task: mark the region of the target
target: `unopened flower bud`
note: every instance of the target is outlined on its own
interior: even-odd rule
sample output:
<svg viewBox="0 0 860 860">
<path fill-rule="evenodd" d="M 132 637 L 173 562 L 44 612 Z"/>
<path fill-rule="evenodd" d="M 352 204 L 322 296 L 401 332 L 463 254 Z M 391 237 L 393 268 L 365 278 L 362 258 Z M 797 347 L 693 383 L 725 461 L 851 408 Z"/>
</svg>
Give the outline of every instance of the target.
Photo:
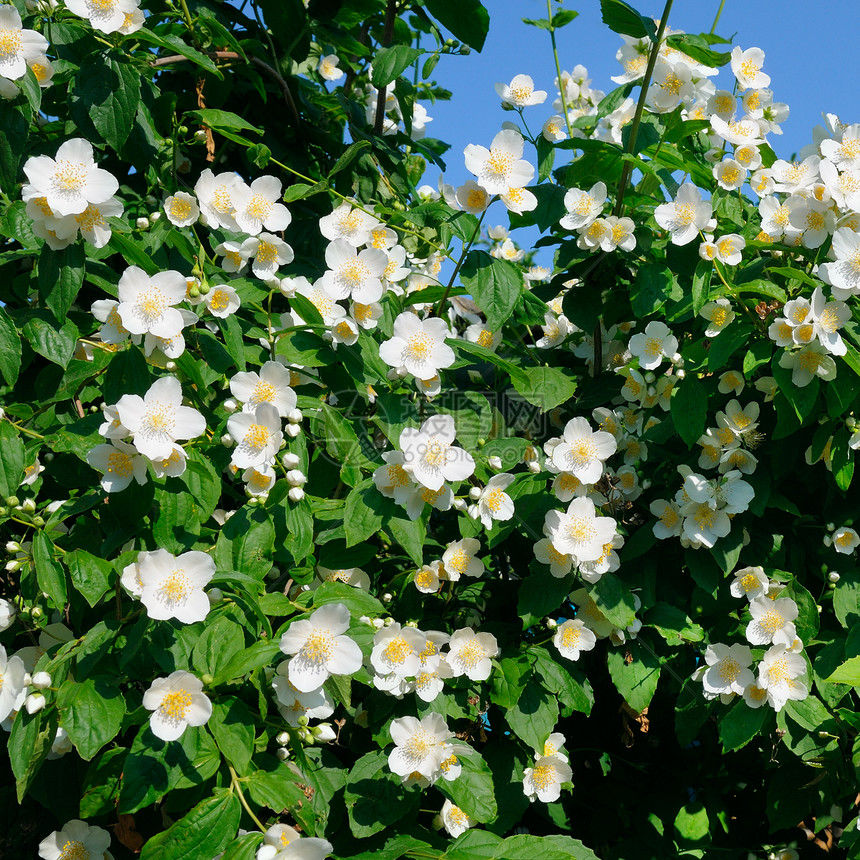
<svg viewBox="0 0 860 860">
<path fill-rule="evenodd" d="M 294 469 L 299 466 L 300 462 L 299 456 L 293 453 L 285 453 L 280 459 L 285 469 Z"/>
<path fill-rule="evenodd" d="M 303 486 L 307 481 L 306 475 L 301 471 L 297 469 L 292 469 L 286 473 L 286 478 L 291 487 L 297 487 Z"/>
<path fill-rule="evenodd" d="M 288 495 L 289 499 L 293 502 L 300 502 L 305 496 L 304 490 L 300 487 L 294 486 L 289 490 Z"/>
<path fill-rule="evenodd" d="M 469 497 L 473 500 L 477 500 L 480 496 L 482 492 L 482 488 L 474 486 L 469 489 Z"/>
<path fill-rule="evenodd" d="M 303 418 L 303 414 L 301 410 L 294 408 L 287 414 L 287 419 L 290 424 L 297 424 L 301 422 Z"/>
<path fill-rule="evenodd" d="M 308 717 L 304 715 L 297 718 L 297 723 L 299 727 L 307 727 L 309 723 Z"/>
<path fill-rule="evenodd" d="M 676 375 L 678 379 L 682 379 L 686 376 L 686 372 L 682 369 L 684 368 L 680 368 L 676 371 Z"/>
<path fill-rule="evenodd" d="M 480 515 L 479 509 L 477 505 L 470 505 L 467 511 L 467 515 L 473 519 L 478 519 Z"/>
<path fill-rule="evenodd" d="M 15 572 L 19 570 L 21 566 L 21 562 L 17 560 L 12 560 L 7 562 L 4 569 L 8 572 Z"/>
<path fill-rule="evenodd" d="M 826 528 L 828 532 L 834 532 L 836 527 L 834 523 L 830 522 L 826 524 Z"/>
<path fill-rule="evenodd" d="M 10 553 L 15 553 L 21 551 L 21 545 L 16 541 L 8 541 L 6 544 L 6 551 Z"/>
<path fill-rule="evenodd" d="M 555 619 L 551 618 L 547 618 L 545 621 L 546 627 L 549 629 L 555 629 L 559 623 Z"/>
<path fill-rule="evenodd" d="M 136 219 L 136 226 L 138 230 L 142 231 L 147 230 L 150 226 L 150 220 L 146 217 L 140 217 Z"/>
<path fill-rule="evenodd" d="M 831 583 L 837 583 L 841 578 L 839 573 L 835 571 L 828 572 L 828 578 Z"/>
<path fill-rule="evenodd" d="M 213 587 L 206 592 L 208 598 L 211 603 L 217 603 L 223 601 L 224 595 L 221 589 L 216 587 Z"/>
<path fill-rule="evenodd" d="M 233 446 L 234 442 L 232 436 L 228 434 L 223 434 L 220 440 L 222 445 L 223 446 L 228 448 Z"/>
<path fill-rule="evenodd" d="M 385 603 L 389 603 L 392 601 L 393 597 L 394 596 L 390 593 L 387 592 L 382 595 L 382 602 Z"/>
<path fill-rule="evenodd" d="M 651 371 L 647 371 L 644 375 L 644 380 L 645 378 L 646 383 L 651 384 L 655 382 L 656 378 L 655 374 Z"/>
<path fill-rule="evenodd" d="M 279 747 L 276 751 L 276 757 L 281 761 L 285 761 L 289 759 L 290 755 L 289 750 L 285 747 Z"/>
<path fill-rule="evenodd" d="M 41 671 L 34 674 L 30 681 L 30 685 L 40 690 L 50 687 L 52 679 L 50 673 L 43 671 Z"/>
<path fill-rule="evenodd" d="M 461 498 L 454 498 L 452 505 L 455 509 L 459 511 L 463 511 L 467 509 L 467 504 L 465 500 Z"/>
<path fill-rule="evenodd" d="M 21 506 L 24 513 L 33 514 L 36 510 L 36 505 L 34 500 L 30 498 L 25 499 Z"/>
<path fill-rule="evenodd" d="M 7 497 L 5 501 L 6 505 L 10 507 L 17 507 L 20 503 L 18 497 L 12 495 Z"/>
<path fill-rule="evenodd" d="M 540 462 L 536 461 L 529 461 L 527 465 L 528 470 L 533 473 L 539 473 L 541 470 Z"/>
<path fill-rule="evenodd" d="M 205 142 L 207 137 L 206 129 L 198 129 L 194 134 L 194 138 L 196 142 Z"/>
<path fill-rule="evenodd" d="M 278 734 L 275 739 L 278 744 L 283 745 L 287 745 L 290 740 L 290 733 L 285 731 Z"/>
<path fill-rule="evenodd" d="M 312 732 L 315 738 L 318 743 L 330 743 L 336 739 L 336 734 L 329 723 L 322 723 L 313 729 Z"/>
<path fill-rule="evenodd" d="M 29 694 L 25 700 L 24 706 L 28 714 L 32 715 L 41 710 L 46 705 L 46 698 L 40 693 Z"/>
<path fill-rule="evenodd" d="M 488 458 L 488 463 L 489 467 L 497 471 L 502 469 L 502 461 L 500 457 L 495 455 Z"/>
<path fill-rule="evenodd" d="M 294 438 L 298 436 L 301 432 L 301 428 L 300 424 L 287 424 L 284 431 L 287 436 Z"/>
<path fill-rule="evenodd" d="M 385 625 L 385 620 L 377 618 L 372 620 L 372 626 L 377 629 L 382 629 Z"/>
<path fill-rule="evenodd" d="M 231 398 L 227 398 L 223 403 L 223 407 L 225 411 L 231 414 L 235 412 L 239 409 L 239 405 L 235 399 Z"/>
</svg>

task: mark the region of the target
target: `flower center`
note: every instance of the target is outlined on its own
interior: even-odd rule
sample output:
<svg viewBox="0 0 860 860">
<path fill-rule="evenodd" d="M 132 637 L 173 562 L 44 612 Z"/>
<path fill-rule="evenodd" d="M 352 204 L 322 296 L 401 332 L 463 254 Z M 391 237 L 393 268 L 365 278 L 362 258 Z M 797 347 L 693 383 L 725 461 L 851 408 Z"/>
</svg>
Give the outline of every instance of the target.
<svg viewBox="0 0 860 860">
<path fill-rule="evenodd" d="M 403 747 L 405 753 L 409 758 L 419 762 L 425 758 L 437 744 L 435 738 L 423 729 L 419 729 L 419 731 L 407 740 Z"/>
<path fill-rule="evenodd" d="M 485 163 L 485 172 L 499 178 L 506 178 L 512 169 L 515 160 L 513 154 L 497 149 L 493 149 Z"/>
<path fill-rule="evenodd" d="M 568 538 L 572 543 L 579 544 L 586 543 L 594 538 L 596 534 L 596 528 L 594 527 L 592 518 L 586 517 L 579 517 L 573 516 L 566 528 L 566 534 Z"/>
<path fill-rule="evenodd" d="M 149 320 L 153 321 L 161 317 L 165 309 L 169 304 L 168 299 L 160 289 L 151 284 L 147 288 L 140 292 L 137 298 L 136 307 L 140 315 Z"/>
<path fill-rule="evenodd" d="M 471 639 L 462 645 L 457 654 L 458 658 L 467 669 L 475 667 L 479 661 L 483 660 L 487 655 L 476 639 Z"/>
<path fill-rule="evenodd" d="M 63 192 L 78 192 L 86 183 L 88 172 L 84 164 L 77 162 L 73 162 L 66 160 L 56 162 L 56 167 L 52 179 L 52 183 L 56 190 Z"/>
<path fill-rule="evenodd" d="M 131 457 L 123 452 L 119 451 L 115 451 L 110 454 L 107 460 L 108 466 L 107 471 L 122 478 L 128 477 L 133 474 L 133 462 Z"/>
<path fill-rule="evenodd" d="M 177 722 L 185 719 L 188 711 L 192 703 L 192 698 L 186 689 L 180 689 L 169 693 L 164 698 L 160 706 L 160 710 L 163 717 L 172 722 Z"/>
<path fill-rule="evenodd" d="M 488 509 L 493 513 L 497 513 L 503 504 L 506 496 L 503 490 L 499 488 L 495 488 L 485 497 L 484 502 Z"/>
<path fill-rule="evenodd" d="M 192 209 L 190 202 L 182 198 L 174 197 L 171 202 L 170 209 L 170 214 L 171 218 L 178 221 L 182 221 L 186 219 L 191 215 Z"/>
<path fill-rule="evenodd" d="M 741 669 L 740 665 L 736 660 L 731 657 L 726 657 L 721 661 L 718 672 L 721 678 L 726 682 L 734 682 L 740 673 Z"/>
<path fill-rule="evenodd" d="M 0 56 L 7 60 L 14 58 L 23 50 L 23 44 L 20 30 L 16 29 L 5 29 L 0 29 Z"/>
<path fill-rule="evenodd" d="M 57 860 L 90 860 L 90 853 L 81 842 L 67 840 L 63 846 L 60 854 Z"/>
<path fill-rule="evenodd" d="M 301 656 L 310 661 L 317 664 L 326 662 L 332 658 L 333 654 L 334 638 L 328 630 L 316 630 L 307 639 L 301 649 Z"/>
<path fill-rule="evenodd" d="M 269 215 L 273 205 L 272 201 L 268 200 L 263 194 L 254 194 L 250 199 L 246 208 L 246 212 L 249 217 L 260 222 L 264 221 Z"/>
<path fill-rule="evenodd" d="M 433 469 L 439 469 L 447 462 L 448 452 L 450 446 L 435 437 L 432 437 L 427 441 L 425 449 L 422 455 L 422 460 L 425 465 Z"/>
<path fill-rule="evenodd" d="M 409 359 L 413 361 L 421 362 L 428 359 L 432 351 L 434 342 L 432 338 L 421 331 L 410 336 L 405 347 L 402 360 Z"/>
<path fill-rule="evenodd" d="M 552 785 L 555 780 L 555 769 L 550 765 L 538 765 L 532 769 L 532 782 L 537 789 L 542 791 Z"/>
<path fill-rule="evenodd" d="M 410 655 L 414 653 L 411 647 L 402 636 L 398 636 L 389 641 L 382 653 L 385 659 L 388 663 L 396 665 L 401 665 Z"/>
<path fill-rule="evenodd" d="M 370 275 L 370 270 L 365 263 L 356 258 L 342 265 L 338 274 L 338 279 L 342 285 L 351 291 L 359 288 Z"/>
<path fill-rule="evenodd" d="M 243 440 L 248 446 L 256 450 L 264 448 L 268 443 L 271 434 L 269 428 L 264 425 L 256 424 L 251 424 L 247 430 Z"/>
<path fill-rule="evenodd" d="M 230 297 L 229 295 L 225 290 L 217 289 L 212 294 L 209 301 L 209 307 L 214 310 L 224 310 L 229 307 Z"/>
<path fill-rule="evenodd" d="M 97 226 L 104 226 L 106 223 L 99 210 L 96 206 L 90 204 L 83 212 L 74 216 L 80 230 L 91 230 Z"/>
<path fill-rule="evenodd" d="M 171 572 L 169 576 L 162 581 L 159 588 L 159 594 L 164 602 L 169 603 L 175 603 L 186 599 L 193 589 L 190 579 L 188 578 L 183 569 L 176 569 Z"/>
<path fill-rule="evenodd" d="M 573 625 L 568 627 L 562 632 L 561 643 L 564 648 L 572 649 L 577 647 L 582 635 L 582 629 Z M 549 755 L 553 754 L 545 751 L 545 755 Z"/>
<path fill-rule="evenodd" d="M 170 405 L 157 402 L 148 406 L 144 419 L 142 428 L 145 434 L 165 434 L 172 437 L 175 424 L 174 408 Z"/>
</svg>

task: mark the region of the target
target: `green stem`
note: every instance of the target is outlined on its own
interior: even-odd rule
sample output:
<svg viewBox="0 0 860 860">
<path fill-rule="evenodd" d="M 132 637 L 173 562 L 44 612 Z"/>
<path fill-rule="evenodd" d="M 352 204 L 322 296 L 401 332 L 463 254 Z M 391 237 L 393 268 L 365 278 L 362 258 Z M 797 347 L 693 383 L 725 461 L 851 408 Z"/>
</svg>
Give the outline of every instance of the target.
<svg viewBox="0 0 860 860">
<path fill-rule="evenodd" d="M 555 63 L 564 119 L 567 127 L 569 138 L 573 138 L 573 133 L 568 116 L 568 112 L 565 94 L 565 90 L 560 63 L 558 55 L 557 46 L 552 19 L 553 15 L 552 13 L 551 0 L 547 0 L 547 13 L 549 21 L 549 30 Z"/>
<path fill-rule="evenodd" d="M 27 428 L 16 422 L 10 420 L 10 423 L 14 426 L 21 432 L 32 437 L 43 441 L 46 437 L 31 430 Z"/>
<path fill-rule="evenodd" d="M 488 208 L 486 208 L 482 214 L 468 242 L 464 244 L 462 252 L 443 294 L 433 313 L 436 316 L 440 316 L 443 307 L 467 254 L 477 237 L 480 233 L 480 229 Z"/>
<path fill-rule="evenodd" d="M 715 31 L 719 21 L 725 4 L 725 0 L 721 0 L 717 13 L 711 28 L 709 31 L 712 35 Z"/>
<path fill-rule="evenodd" d="M 626 151 L 630 154 L 634 153 L 639 127 L 647 98 L 648 89 L 665 31 L 673 0 L 667 0 L 660 22 L 656 38 L 650 51 L 648 64 L 641 85 L 641 91 L 632 123 Z M 623 213 L 623 199 L 633 168 L 631 162 L 625 161 L 619 185 L 618 193 L 613 213 L 617 217 Z"/>
<path fill-rule="evenodd" d="M 245 798 L 240 785 L 239 779 L 233 767 L 229 764 L 228 766 L 231 777 L 231 791 L 235 789 L 236 793 L 241 804 L 262 833 L 265 833 L 267 829 L 260 821 L 250 807 Z"/>
</svg>

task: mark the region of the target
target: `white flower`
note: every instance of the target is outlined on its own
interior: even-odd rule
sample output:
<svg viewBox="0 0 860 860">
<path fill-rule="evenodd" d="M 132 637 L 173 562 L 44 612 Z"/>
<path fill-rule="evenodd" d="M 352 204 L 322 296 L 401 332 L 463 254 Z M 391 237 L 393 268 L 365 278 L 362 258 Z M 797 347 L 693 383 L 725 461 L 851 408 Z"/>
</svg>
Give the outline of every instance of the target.
<svg viewBox="0 0 860 860">
<path fill-rule="evenodd" d="M 217 285 L 210 288 L 208 293 L 204 296 L 204 302 L 207 308 L 213 316 L 224 319 L 237 311 L 241 304 L 241 302 L 235 289 L 226 285 Z"/>
<path fill-rule="evenodd" d="M 200 216 L 200 209 L 194 196 L 184 191 L 179 191 L 165 199 L 164 204 L 165 213 L 169 221 L 176 226 L 185 227 L 194 224 Z"/>
<path fill-rule="evenodd" d="M 140 0 L 66 0 L 65 6 L 76 15 L 87 18 L 94 29 L 107 33 L 112 33 L 118 31 L 124 26 L 127 15 L 131 14 L 138 10 Z"/>
<path fill-rule="evenodd" d="M 745 567 L 735 572 L 733 581 L 730 586 L 730 593 L 735 597 L 746 597 L 750 601 L 766 593 L 770 583 L 762 567 Z"/>
<path fill-rule="evenodd" d="M 391 737 L 396 746 L 389 755 L 388 764 L 392 772 L 404 778 L 414 773 L 418 773 L 432 784 L 441 775 L 448 776 L 441 764 L 450 756 L 453 745 L 449 742 L 454 736 L 439 713 L 429 713 L 420 720 L 410 716 L 393 719 L 390 728 Z"/>
<path fill-rule="evenodd" d="M 523 138 L 517 131 L 506 129 L 494 136 L 490 149 L 474 144 L 467 145 L 464 151 L 466 168 L 478 178 L 478 182 L 491 195 L 504 194 L 511 188 L 524 188 L 534 177 L 534 167 L 522 159 L 524 144 Z"/>
<path fill-rule="evenodd" d="M 537 206 L 537 199 L 533 193 L 526 188 L 522 188 L 510 187 L 500 198 L 508 210 L 517 214 L 534 210 Z"/>
<path fill-rule="evenodd" d="M 164 460 L 171 456 L 174 441 L 191 439 L 203 433 L 206 427 L 203 415 L 196 409 L 182 405 L 182 390 L 179 381 L 173 377 L 166 376 L 158 379 L 149 389 L 143 398 L 137 395 L 123 395 L 116 405 L 119 420 L 132 436 L 134 445 L 140 453 L 152 460 Z"/>
<path fill-rule="evenodd" d="M 8 657 L 5 648 L 0 644 L 0 722 L 4 721 L 15 711 L 20 709 L 27 695 L 26 666 L 19 656 Z"/>
<path fill-rule="evenodd" d="M 209 611 L 210 603 L 202 588 L 213 579 L 216 564 L 208 554 L 200 551 L 187 552 L 177 557 L 163 548 L 138 556 L 138 577 L 142 587 L 140 598 L 150 618 L 157 620 L 175 618 L 186 625 L 204 620 Z"/>
<path fill-rule="evenodd" d="M 384 627 L 375 633 L 370 658 L 371 665 L 376 672 L 382 675 L 394 674 L 401 678 L 410 677 L 417 674 L 420 664 L 420 654 L 427 642 L 425 634 L 415 628 L 403 627 L 395 621 L 388 627 Z"/>
<path fill-rule="evenodd" d="M 548 141 L 552 143 L 558 142 L 567 138 L 567 134 L 563 129 L 564 117 L 557 115 L 553 115 L 546 120 L 542 127 L 541 132 L 542 136 Z"/>
<path fill-rule="evenodd" d="M 851 554 L 860 543 L 860 536 L 854 529 L 844 526 L 837 529 L 833 532 L 832 543 L 833 547 L 838 553 L 845 554 Z"/>
<path fill-rule="evenodd" d="M 416 570 L 413 581 L 417 590 L 422 593 L 429 594 L 435 594 L 440 590 L 444 573 L 441 561 L 436 561 L 434 563 L 422 566 Z M 421 508 L 423 511 L 423 502 Z"/>
<path fill-rule="evenodd" d="M 600 246 L 603 251 L 610 252 L 620 247 L 623 251 L 632 251 L 636 246 L 636 238 L 634 234 L 635 224 L 633 220 L 627 217 L 618 217 L 610 215 L 604 219 L 604 232 L 603 237 L 600 241 Z"/>
<path fill-rule="evenodd" d="M 11 626 L 17 613 L 17 610 L 14 604 L 3 598 L 0 598 L 0 631 L 6 630 Z"/>
<path fill-rule="evenodd" d="M 724 189 L 730 191 L 735 190 L 741 187 L 746 179 L 747 171 L 739 162 L 732 158 L 728 158 L 713 166 L 712 172 L 719 186 Z"/>
<path fill-rule="evenodd" d="M 307 619 L 292 622 L 280 641 L 280 649 L 284 654 L 293 655 L 288 664 L 288 678 L 300 692 L 309 692 L 321 686 L 330 675 L 349 675 L 359 670 L 363 660 L 361 649 L 353 640 L 344 635 L 349 626 L 350 616 L 348 608 L 343 604 L 328 604 L 319 608 Z"/>
<path fill-rule="evenodd" d="M 710 201 L 703 201 L 699 189 L 691 183 L 685 183 L 679 187 L 674 202 L 661 204 L 655 209 L 654 218 L 660 227 L 670 232 L 672 244 L 684 245 L 694 240 L 700 231 L 705 230 L 712 213 L 712 207 Z"/>
<path fill-rule="evenodd" d="M 380 225 L 376 218 L 360 209 L 354 208 L 349 202 L 345 201 L 330 214 L 321 218 L 319 224 L 320 230 L 323 236 L 333 242 L 339 239 L 343 240 L 356 249 L 370 242 L 372 231 Z"/>
<path fill-rule="evenodd" d="M 553 465 L 561 471 L 570 473 L 583 484 L 598 482 L 603 473 L 603 462 L 617 450 L 617 442 L 611 434 L 601 430 L 593 431 L 586 418 L 578 417 L 567 422 L 560 440 L 549 440 L 555 443 L 548 451 L 549 441 L 545 447 L 546 454 L 551 457 Z"/>
<path fill-rule="evenodd" d="M 402 432 L 399 439 L 399 444 L 404 456 L 404 468 L 423 486 L 431 490 L 440 490 L 445 481 L 455 481 L 464 480 L 473 474 L 475 466 L 473 457 L 466 451 L 452 445 L 455 435 L 454 419 L 448 415 L 434 415 L 427 419 L 419 430 L 407 427 Z"/>
<path fill-rule="evenodd" d="M 240 256 L 246 259 L 252 259 L 252 270 L 255 276 L 263 280 L 271 281 L 281 266 L 291 263 L 294 258 L 294 252 L 291 246 L 276 236 L 266 232 L 262 232 L 258 235 L 252 236 L 243 242 L 240 249 Z"/>
<path fill-rule="evenodd" d="M 286 206 L 279 202 L 282 195 L 282 182 L 274 176 L 263 176 L 254 180 L 250 186 L 238 185 L 232 190 L 233 217 L 240 230 L 251 235 L 258 235 L 265 228 L 271 231 L 283 231 L 291 224 L 291 216 Z"/>
<path fill-rule="evenodd" d="M 672 537 L 678 537 L 682 534 L 683 526 L 683 519 L 681 515 L 679 505 L 670 501 L 661 499 L 653 501 L 649 507 L 650 512 L 659 519 L 652 527 L 653 534 L 659 539 L 666 539 Z"/>
<path fill-rule="evenodd" d="M 831 285 L 834 297 L 838 299 L 846 299 L 850 296 L 860 293 L 860 233 L 847 227 L 840 227 L 834 232 L 831 250 L 836 259 L 832 262 L 823 263 L 819 268 L 819 274 L 824 281 Z"/>
<path fill-rule="evenodd" d="M 451 669 L 454 677 L 458 677 L 464 674 L 473 681 L 482 681 L 489 678 L 492 668 L 491 658 L 497 656 L 499 652 L 497 641 L 493 634 L 482 632 L 477 634 L 470 626 L 454 632 L 449 642 L 449 651 L 446 655 L 446 662 Z"/>
<path fill-rule="evenodd" d="M 185 323 L 181 311 L 173 306 L 186 299 L 187 281 L 179 272 L 171 271 L 160 272 L 150 277 L 142 268 L 131 266 L 125 270 L 119 281 L 118 288 L 119 305 L 116 310 L 126 330 L 133 334 L 150 333 L 161 338 L 171 338 L 181 331 Z"/>
<path fill-rule="evenodd" d="M 234 193 L 245 185 L 236 172 L 225 172 L 216 176 L 207 168 L 202 171 L 194 189 L 203 218 L 210 227 L 218 227 L 239 233 L 239 228 L 233 216 L 235 210 L 234 199 Z"/>
<path fill-rule="evenodd" d="M 150 729 L 155 736 L 166 741 L 176 740 L 184 733 L 186 726 L 200 726 L 206 723 L 212 714 L 212 704 L 208 697 L 202 692 L 203 684 L 197 677 L 186 671 L 175 671 L 165 678 L 156 678 L 143 696 L 143 707 L 154 712 L 150 718 Z"/>
<path fill-rule="evenodd" d="M 317 71 L 324 79 L 332 82 L 337 81 L 345 76 L 344 71 L 338 67 L 339 59 L 335 54 L 321 56 Z"/>
<path fill-rule="evenodd" d="M 766 596 L 760 596 L 750 600 L 749 607 L 752 618 L 746 629 L 746 638 L 752 644 L 757 646 L 772 644 L 790 646 L 796 635 L 795 626 L 792 622 L 798 617 L 798 607 L 794 600 L 787 598 L 772 599 Z"/>
<path fill-rule="evenodd" d="M 514 475 L 507 473 L 502 473 L 493 477 L 489 480 L 478 498 L 477 502 L 479 513 L 482 523 L 486 529 L 491 529 L 494 520 L 503 521 L 510 520 L 514 514 L 514 503 L 510 496 L 503 491 L 516 479 Z"/>
<path fill-rule="evenodd" d="M 771 81 L 770 76 L 762 72 L 765 56 L 764 51 L 757 47 L 753 47 L 745 50 L 736 45 L 731 52 L 731 68 L 739 84 L 742 89 L 750 88 L 759 89 L 768 87 Z"/>
<path fill-rule="evenodd" d="M 0 75 L 10 80 L 17 80 L 26 74 L 28 62 L 43 56 L 49 49 L 49 44 L 45 37 L 35 31 L 22 28 L 22 20 L 17 10 L 11 4 L 0 6 Z"/>
<path fill-rule="evenodd" d="M 596 643 L 596 636 L 589 628 L 585 626 L 583 621 L 579 618 L 566 620 L 556 628 L 556 632 L 553 638 L 553 643 L 563 657 L 574 661 L 579 659 L 581 652 L 592 650 Z"/>
<path fill-rule="evenodd" d="M 333 850 L 333 846 L 325 839 L 314 837 L 303 837 L 294 828 L 284 824 L 277 824 L 267 829 L 265 833 L 263 842 L 259 847 L 256 854 L 256 860 L 324 860 Z"/>
<path fill-rule="evenodd" d="M 468 213 L 473 214 L 480 214 L 488 207 L 491 201 L 491 196 L 486 190 L 475 181 L 470 179 L 456 189 L 456 199 L 462 209 Z"/>
<path fill-rule="evenodd" d="M 462 576 L 479 577 L 484 573 L 485 567 L 483 561 L 475 557 L 481 546 L 480 541 L 473 538 L 464 538 L 448 545 L 442 557 L 442 562 L 449 580 L 456 581 Z"/>
<path fill-rule="evenodd" d="M 328 269 L 318 283 L 330 296 L 336 299 L 350 298 L 354 301 L 365 304 L 377 301 L 383 294 L 382 276 L 389 260 L 383 251 L 371 248 L 359 252 L 345 239 L 336 239 L 327 246 L 325 253 L 325 258 Z"/>
<path fill-rule="evenodd" d="M 56 216 L 70 215 L 84 212 L 90 203 L 104 203 L 118 191 L 118 181 L 113 175 L 95 165 L 92 145 L 82 138 L 75 138 L 63 143 L 57 151 L 55 160 L 47 156 L 35 156 L 27 160 L 23 169 L 34 188 L 46 198 L 47 204 Z"/>
<path fill-rule="evenodd" d="M 479 823 L 458 807 L 453 804 L 450 800 L 446 799 L 442 807 L 440 814 L 443 826 L 450 836 L 454 838 L 458 837 L 467 830 Z"/>
<path fill-rule="evenodd" d="M 550 803 L 559 799 L 561 784 L 572 780 L 572 771 L 568 763 L 555 756 L 541 756 L 536 758 L 534 767 L 525 767 L 523 782 L 524 793 L 532 801 L 536 796 L 541 802 Z"/>
<path fill-rule="evenodd" d="M 716 643 L 707 647 L 704 660 L 709 668 L 702 674 L 702 681 L 705 692 L 713 696 L 731 693 L 743 695 L 744 691 L 754 680 L 753 672 L 749 668 L 753 660 L 749 647 L 743 644 L 727 645 Z"/>
<path fill-rule="evenodd" d="M 418 379 L 429 380 L 436 376 L 439 369 L 449 367 L 455 360 L 454 352 L 445 342 L 445 338 L 450 337 L 451 333 L 446 322 L 436 317 L 421 320 L 413 313 L 405 312 L 398 315 L 394 322 L 392 338 L 383 342 L 379 349 L 381 359 L 393 367 L 404 367 Z"/>
<path fill-rule="evenodd" d="M 808 689 L 801 677 L 806 673 L 806 663 L 801 655 L 790 651 L 781 645 L 773 645 L 765 654 L 758 668 L 758 686 L 766 691 L 769 704 L 778 712 L 790 700 L 802 700 L 808 696 Z"/>
<path fill-rule="evenodd" d="M 530 76 L 518 73 L 509 84 L 495 83 L 495 90 L 501 99 L 503 103 L 509 104 L 515 107 L 522 107 L 542 104 L 546 99 L 547 91 L 535 91 L 534 82 Z"/>
<path fill-rule="evenodd" d="M 214 250 L 216 255 L 222 255 L 224 259 L 221 262 L 221 268 L 226 272 L 240 274 L 245 271 L 250 254 L 244 250 L 246 243 L 233 242 L 227 241 L 217 245 Z M 256 246 L 252 246 L 252 250 L 256 250 Z"/>
<path fill-rule="evenodd" d="M 783 353 L 779 359 L 779 365 L 792 371 L 792 383 L 798 387 L 806 387 L 816 375 L 828 382 L 836 377 L 836 365 L 824 347 L 816 344 L 810 344 L 798 350 Z"/>
<path fill-rule="evenodd" d="M 258 402 L 253 413 L 244 412 L 231 415 L 227 423 L 227 430 L 236 443 L 231 460 L 236 467 L 242 469 L 259 466 L 270 462 L 280 448 L 283 437 L 278 409 L 270 402 Z"/>
<path fill-rule="evenodd" d="M 65 216 L 47 219 L 46 227 L 57 235 L 61 240 L 70 242 L 77 239 L 78 231 L 91 244 L 97 248 L 104 247 L 110 240 L 112 232 L 106 218 L 121 216 L 123 212 L 123 204 L 114 196 L 101 203 L 89 203 L 82 212 Z"/>
<path fill-rule="evenodd" d="M 297 689 L 288 679 L 289 661 L 283 661 L 276 667 L 276 674 L 271 683 L 277 696 L 279 711 L 290 726 L 297 727 L 302 716 L 311 719 L 325 719 L 334 713 L 334 703 L 323 686 L 311 691 L 303 692 Z"/>
<path fill-rule="evenodd" d="M 709 326 L 705 329 L 705 336 L 709 338 L 715 338 L 735 317 L 735 313 L 731 308 L 730 300 L 721 297 L 711 302 L 706 303 L 699 311 L 699 315 L 710 322 Z"/>
<path fill-rule="evenodd" d="M 268 492 L 273 486 L 277 477 L 272 466 L 266 464 L 262 464 L 254 467 L 250 467 L 244 470 L 242 474 L 242 479 L 245 483 L 246 491 L 253 496 L 260 496 Z"/>
<path fill-rule="evenodd" d="M 559 222 L 561 227 L 570 230 L 584 230 L 601 214 L 606 201 L 606 184 L 598 181 L 587 193 L 577 188 L 571 188 L 564 195 L 564 205 L 567 213 Z"/>
<path fill-rule="evenodd" d="M 80 820 L 74 819 L 65 824 L 60 831 L 54 831 L 39 843 L 39 857 L 45 860 L 92 860 L 101 860 L 110 847 L 111 841 L 110 833 L 102 828 L 91 826 Z"/>
<path fill-rule="evenodd" d="M 258 373 L 253 371 L 236 373 L 230 381 L 230 390 L 233 395 L 243 406 L 243 412 L 254 413 L 259 404 L 268 403 L 275 407 L 280 417 L 285 419 L 296 406 L 296 395 L 291 386 L 291 371 L 278 361 L 268 361 L 263 364 Z"/>
<path fill-rule="evenodd" d="M 536 559 L 540 562 L 549 566 L 551 575 L 561 579 L 571 572 L 573 560 L 569 554 L 563 553 L 559 553 L 554 547 L 549 538 L 543 538 L 535 543 L 533 550 Z"/>
<path fill-rule="evenodd" d="M 547 513 L 545 519 L 545 531 L 551 539 L 554 549 L 561 554 L 569 554 L 578 562 L 596 561 L 602 555 L 604 545 L 611 542 L 616 530 L 616 522 L 612 517 L 596 517 L 595 505 L 589 498 L 581 497 L 571 501 L 565 514 L 553 509 Z"/>
<path fill-rule="evenodd" d="M 111 444 L 98 445 L 88 451 L 86 458 L 88 464 L 102 473 L 101 486 L 108 493 L 119 492 L 127 488 L 134 479 L 141 485 L 145 484 L 147 479 L 147 469 L 146 460 L 135 447 L 117 439 Z"/>
</svg>

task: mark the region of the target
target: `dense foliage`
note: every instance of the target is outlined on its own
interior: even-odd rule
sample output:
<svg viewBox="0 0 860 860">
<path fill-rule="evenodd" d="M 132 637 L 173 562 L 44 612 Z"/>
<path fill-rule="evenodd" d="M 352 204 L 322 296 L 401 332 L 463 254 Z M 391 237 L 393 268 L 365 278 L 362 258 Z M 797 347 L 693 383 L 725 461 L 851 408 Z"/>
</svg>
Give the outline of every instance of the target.
<svg viewBox="0 0 860 860">
<path fill-rule="evenodd" d="M 860 128 L 829 115 L 794 163 L 777 157 L 787 106 L 775 100 L 762 49 L 673 31 L 640 14 L 620 0 L 600 0 L 605 23 L 620 36 L 618 85 L 606 95 L 558 54 L 554 97 L 517 68 L 499 71 L 500 125 L 457 154 L 429 134 L 433 102 L 450 96 L 432 80 L 435 65 L 482 48 L 490 18 L 479 0 L 64 0 L 15 0 L 0 7 L 0 299 L 0 525 L 9 557 L 0 580 L 0 718 L 8 732 L 0 785 L 0 852 L 4 857 L 283 860 L 290 858 L 712 858 L 857 856 L 860 620 L 854 413 L 860 394 Z M 524 22 L 547 32 L 547 52 L 577 14 L 549 1 L 547 18 Z"/>
</svg>

